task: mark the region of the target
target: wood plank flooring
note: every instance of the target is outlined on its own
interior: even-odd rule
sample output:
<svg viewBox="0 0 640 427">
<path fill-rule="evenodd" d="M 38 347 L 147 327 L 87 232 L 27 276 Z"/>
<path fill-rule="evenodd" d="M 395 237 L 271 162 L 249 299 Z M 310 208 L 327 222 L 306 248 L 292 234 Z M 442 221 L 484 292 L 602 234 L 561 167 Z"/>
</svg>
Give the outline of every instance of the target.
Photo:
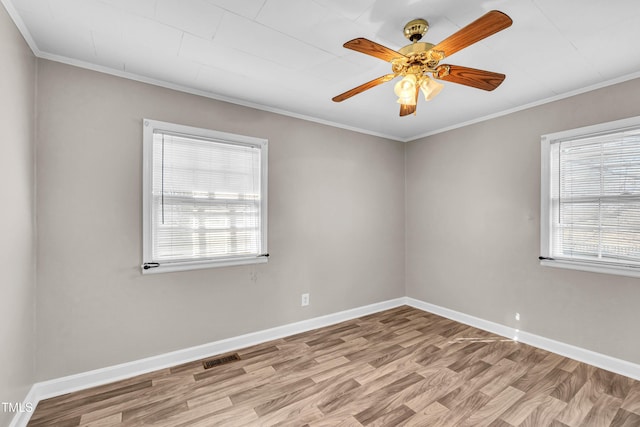
<svg viewBox="0 0 640 427">
<path fill-rule="evenodd" d="M 640 382 L 406 306 L 390 310 L 240 350 L 241 360 L 204 370 L 201 360 L 110 384 L 45 400 L 39 403 L 28 426 L 167 426 L 300 426 L 317 427 L 394 426 L 541 427 L 612 426 L 623 427 L 640 426 Z"/>
</svg>

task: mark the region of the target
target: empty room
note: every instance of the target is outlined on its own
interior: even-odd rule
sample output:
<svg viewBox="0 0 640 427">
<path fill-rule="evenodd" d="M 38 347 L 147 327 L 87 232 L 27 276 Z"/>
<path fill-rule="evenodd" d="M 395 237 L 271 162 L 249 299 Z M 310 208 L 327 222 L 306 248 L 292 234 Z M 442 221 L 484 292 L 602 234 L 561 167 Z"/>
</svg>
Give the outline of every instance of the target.
<svg viewBox="0 0 640 427">
<path fill-rule="evenodd" d="M 2 122 L 0 256 L 0 426 L 309 426 L 468 426 L 515 427 L 640 426 L 640 46 L 640 8 L 634 0 L 457 0 L 0 0 L 0 115 Z"/>
</svg>

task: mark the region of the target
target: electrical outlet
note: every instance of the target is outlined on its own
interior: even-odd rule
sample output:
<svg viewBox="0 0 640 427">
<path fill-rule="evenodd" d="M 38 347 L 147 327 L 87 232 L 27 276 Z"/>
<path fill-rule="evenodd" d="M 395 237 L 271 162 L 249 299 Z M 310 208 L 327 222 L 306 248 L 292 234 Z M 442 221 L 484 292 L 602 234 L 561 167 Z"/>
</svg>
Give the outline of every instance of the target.
<svg viewBox="0 0 640 427">
<path fill-rule="evenodd" d="M 301 297 L 301 306 L 308 306 L 309 304 L 309 293 L 303 293 Z"/>
</svg>

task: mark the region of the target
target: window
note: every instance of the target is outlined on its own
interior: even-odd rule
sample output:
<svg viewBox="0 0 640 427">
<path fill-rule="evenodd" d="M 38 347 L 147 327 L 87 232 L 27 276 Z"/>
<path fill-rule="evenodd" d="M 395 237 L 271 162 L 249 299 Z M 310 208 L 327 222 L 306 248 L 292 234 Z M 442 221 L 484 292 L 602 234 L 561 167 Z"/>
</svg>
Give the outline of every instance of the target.
<svg viewBox="0 0 640 427">
<path fill-rule="evenodd" d="M 640 277 L 640 117 L 546 135 L 542 136 L 541 237 L 541 263 L 544 265 Z"/>
<path fill-rule="evenodd" d="M 151 273 L 263 262 L 267 259 L 267 140 L 219 132 L 145 119 L 143 125 L 143 273 Z"/>
</svg>

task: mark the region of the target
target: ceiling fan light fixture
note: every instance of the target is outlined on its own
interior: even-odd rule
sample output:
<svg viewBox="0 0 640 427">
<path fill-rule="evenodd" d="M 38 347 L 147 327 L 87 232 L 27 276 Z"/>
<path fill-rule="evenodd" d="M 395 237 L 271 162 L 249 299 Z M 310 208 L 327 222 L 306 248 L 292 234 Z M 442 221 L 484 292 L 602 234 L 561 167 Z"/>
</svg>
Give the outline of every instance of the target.
<svg viewBox="0 0 640 427">
<path fill-rule="evenodd" d="M 420 85 L 420 88 L 424 96 L 426 101 L 429 101 L 439 94 L 444 87 L 444 85 L 434 80 L 429 78 L 429 77 L 425 75 Z"/>
<path fill-rule="evenodd" d="M 397 96 L 402 99 L 411 98 L 415 97 L 415 93 L 417 84 L 417 77 L 413 74 L 407 74 L 403 79 L 396 83 L 394 87 L 394 91 Z M 415 101 L 413 104 L 407 104 L 410 105 L 415 105 Z"/>
</svg>

